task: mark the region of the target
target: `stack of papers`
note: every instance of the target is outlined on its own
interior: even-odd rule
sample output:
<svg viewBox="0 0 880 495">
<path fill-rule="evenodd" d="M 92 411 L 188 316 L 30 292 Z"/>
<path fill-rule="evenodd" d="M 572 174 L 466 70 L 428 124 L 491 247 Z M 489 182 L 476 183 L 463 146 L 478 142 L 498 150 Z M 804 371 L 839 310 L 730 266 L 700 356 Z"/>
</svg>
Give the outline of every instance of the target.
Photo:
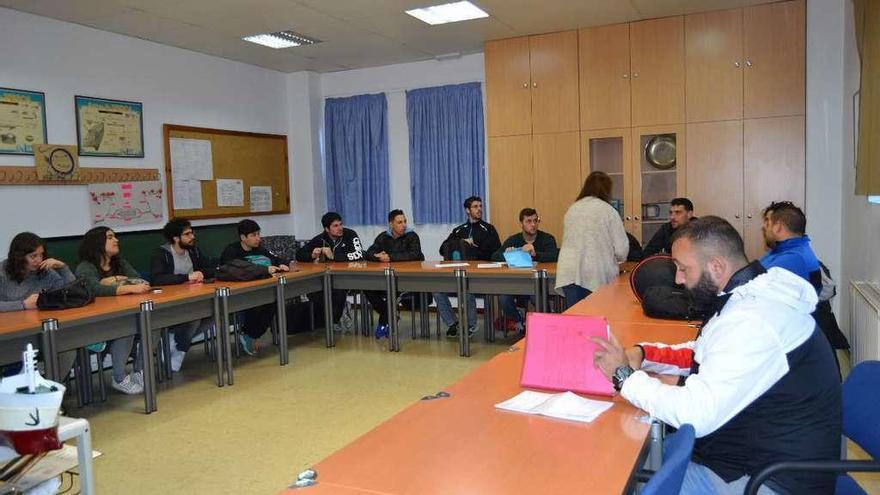
<svg viewBox="0 0 880 495">
<path fill-rule="evenodd" d="M 529 391 L 524 391 L 510 399 L 495 405 L 496 408 L 509 411 L 546 416 L 556 418 L 588 423 L 592 421 L 613 406 L 612 402 L 599 401 L 583 398 L 571 392 L 552 394 Z"/>
</svg>

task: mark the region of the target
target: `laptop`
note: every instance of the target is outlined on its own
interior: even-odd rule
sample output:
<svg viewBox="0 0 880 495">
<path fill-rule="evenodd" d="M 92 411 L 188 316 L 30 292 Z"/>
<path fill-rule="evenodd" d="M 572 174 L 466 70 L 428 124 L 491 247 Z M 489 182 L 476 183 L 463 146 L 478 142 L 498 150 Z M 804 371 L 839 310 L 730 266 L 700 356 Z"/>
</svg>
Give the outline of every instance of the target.
<svg viewBox="0 0 880 495">
<path fill-rule="evenodd" d="M 512 268 L 532 268 L 534 264 L 530 255 L 526 252 L 520 249 L 507 251 L 503 253 L 507 265 Z"/>
</svg>

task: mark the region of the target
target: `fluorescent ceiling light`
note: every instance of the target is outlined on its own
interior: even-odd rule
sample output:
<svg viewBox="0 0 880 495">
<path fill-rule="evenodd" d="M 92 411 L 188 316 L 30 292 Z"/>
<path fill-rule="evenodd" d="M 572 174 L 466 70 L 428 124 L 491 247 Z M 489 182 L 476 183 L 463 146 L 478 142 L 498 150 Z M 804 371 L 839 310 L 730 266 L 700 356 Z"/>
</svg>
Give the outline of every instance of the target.
<svg viewBox="0 0 880 495">
<path fill-rule="evenodd" d="M 247 41 L 276 49 L 288 48 L 291 47 L 314 44 L 319 42 L 319 40 L 311 39 L 289 30 L 277 32 L 252 35 L 243 37 L 242 40 Z"/>
<path fill-rule="evenodd" d="M 431 25 L 435 25 L 488 17 L 487 13 L 468 1 L 460 1 L 458 2 L 450 3 L 417 9 L 407 10 L 406 13 L 422 21 Z"/>
</svg>

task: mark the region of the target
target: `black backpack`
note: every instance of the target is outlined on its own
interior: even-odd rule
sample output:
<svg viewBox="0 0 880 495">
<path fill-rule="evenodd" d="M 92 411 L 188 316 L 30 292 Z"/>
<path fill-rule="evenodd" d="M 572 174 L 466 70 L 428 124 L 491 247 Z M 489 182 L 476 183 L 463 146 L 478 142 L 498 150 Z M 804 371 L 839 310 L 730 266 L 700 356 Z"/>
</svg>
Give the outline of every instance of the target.
<svg viewBox="0 0 880 495">
<path fill-rule="evenodd" d="M 701 304 L 693 298 L 689 291 L 675 283 L 676 268 L 671 256 L 665 255 L 655 255 L 645 259 L 634 268 L 630 276 L 630 285 L 634 294 L 641 304 L 645 315 L 653 318 L 683 320 L 702 320 L 712 312 L 707 304 Z"/>
<path fill-rule="evenodd" d="M 441 246 L 441 253 L 445 261 L 472 260 L 478 260 L 478 253 L 475 248 L 463 239 L 459 238 L 446 239 Z M 458 258 L 456 258 L 453 253 L 457 251 L 459 253 Z"/>
<path fill-rule="evenodd" d="M 94 301 L 94 296 L 88 287 L 87 281 L 81 278 L 77 279 L 59 288 L 55 289 L 42 291 L 38 296 L 37 303 L 37 308 L 43 310 L 56 310 L 82 307 Z"/>
<path fill-rule="evenodd" d="M 241 259 L 233 259 L 217 268 L 216 275 L 216 280 L 227 281 L 247 281 L 268 278 L 271 276 L 266 266 L 257 265 Z"/>
</svg>

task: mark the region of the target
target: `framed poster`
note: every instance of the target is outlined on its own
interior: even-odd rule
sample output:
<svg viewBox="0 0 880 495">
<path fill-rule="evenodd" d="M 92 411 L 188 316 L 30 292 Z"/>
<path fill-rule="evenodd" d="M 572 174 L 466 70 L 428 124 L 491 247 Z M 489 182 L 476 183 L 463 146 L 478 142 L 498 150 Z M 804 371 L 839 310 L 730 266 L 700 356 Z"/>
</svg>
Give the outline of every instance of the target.
<svg viewBox="0 0 880 495">
<path fill-rule="evenodd" d="M 144 157 L 142 103 L 80 96 L 75 96 L 75 108 L 77 128 L 77 140 L 80 156 L 103 156 L 140 158 Z"/>
<path fill-rule="evenodd" d="M 32 155 L 34 144 L 46 144 L 47 140 L 45 105 L 45 93 L 7 88 L 0 88 L 0 154 L 9 154 Z"/>
</svg>

